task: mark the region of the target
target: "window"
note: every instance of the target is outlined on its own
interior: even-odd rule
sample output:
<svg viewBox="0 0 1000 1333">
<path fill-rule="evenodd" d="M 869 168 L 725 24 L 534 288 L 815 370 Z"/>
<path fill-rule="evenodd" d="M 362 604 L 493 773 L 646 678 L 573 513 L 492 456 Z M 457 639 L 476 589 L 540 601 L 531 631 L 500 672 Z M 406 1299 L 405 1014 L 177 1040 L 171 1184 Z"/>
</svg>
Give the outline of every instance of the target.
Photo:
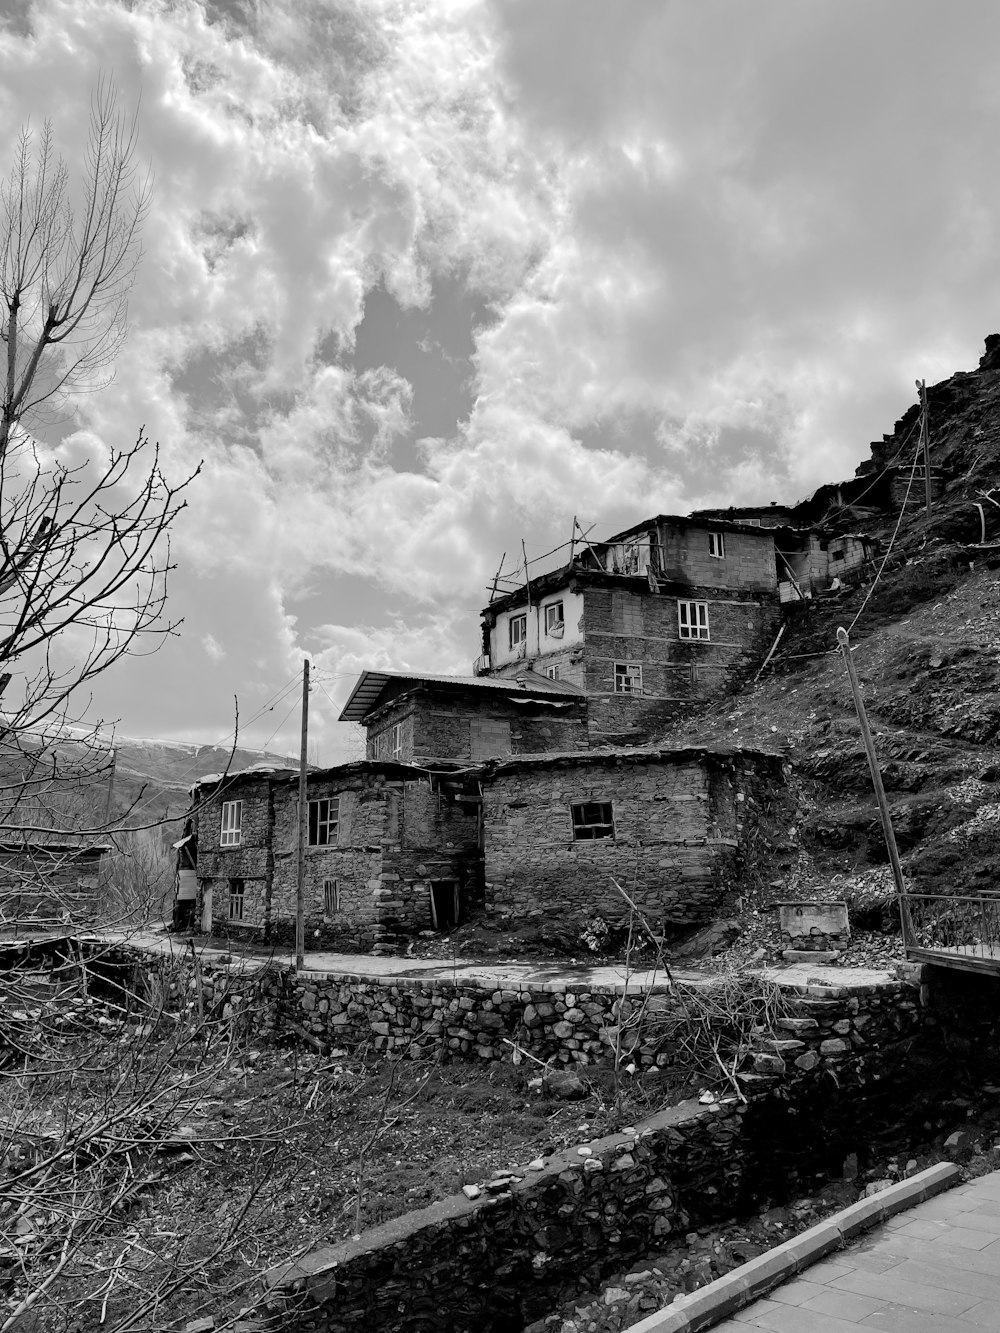
<svg viewBox="0 0 1000 1333">
<path fill-rule="evenodd" d="M 339 881 L 335 879 L 323 879 L 323 907 L 324 917 L 331 917 L 340 911 L 340 904 Z"/>
<path fill-rule="evenodd" d="M 563 601 L 562 600 L 545 605 L 544 610 L 545 634 L 554 637 L 561 637 L 564 631 Z"/>
<path fill-rule="evenodd" d="M 511 649 L 517 648 L 524 644 L 526 639 L 526 614 L 511 616 L 509 622 L 509 645 Z"/>
<path fill-rule="evenodd" d="M 845 552 L 842 550 L 833 550 L 830 555 L 831 561 L 841 561 L 845 559 Z"/>
<path fill-rule="evenodd" d="M 559 665 L 553 665 L 545 668 L 545 676 L 551 680 L 560 680 L 560 669 Z"/>
<path fill-rule="evenodd" d="M 308 846 L 336 845 L 338 838 L 339 798 L 324 798 L 308 802 Z"/>
<path fill-rule="evenodd" d="M 232 921 L 242 921 L 244 917 L 245 895 L 245 885 L 243 879 L 233 879 L 229 880 L 228 918 Z"/>
<path fill-rule="evenodd" d="M 707 602 L 687 601 L 678 601 L 679 638 L 693 640 L 706 640 L 710 639 Z"/>
<path fill-rule="evenodd" d="M 613 811 L 612 802 L 584 802 L 571 805 L 574 840 L 587 840 L 614 837 Z"/>
<path fill-rule="evenodd" d="M 241 844 L 242 814 L 243 801 L 237 801 L 223 802 L 220 836 L 220 846 L 237 846 Z"/>
<path fill-rule="evenodd" d="M 721 532 L 710 532 L 708 537 L 709 543 L 709 554 L 711 558 L 723 559 L 725 556 L 725 547 L 724 534 Z"/>
<path fill-rule="evenodd" d="M 639 694 L 643 693 L 642 684 L 642 665 L 627 663 L 616 663 L 614 665 L 614 693 L 629 694 Z"/>
</svg>

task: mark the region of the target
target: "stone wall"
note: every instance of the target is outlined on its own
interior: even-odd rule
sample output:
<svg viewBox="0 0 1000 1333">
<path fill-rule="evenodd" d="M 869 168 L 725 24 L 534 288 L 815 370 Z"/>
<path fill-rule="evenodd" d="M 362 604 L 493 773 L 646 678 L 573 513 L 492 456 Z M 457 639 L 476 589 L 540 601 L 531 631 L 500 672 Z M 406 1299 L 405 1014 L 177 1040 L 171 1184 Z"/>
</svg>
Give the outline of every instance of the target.
<svg viewBox="0 0 1000 1333">
<path fill-rule="evenodd" d="M 291 1018 L 318 1039 L 348 1050 L 364 1047 L 419 1059 L 430 1057 L 489 1061 L 514 1059 L 516 1047 L 542 1061 L 583 1066 L 608 1058 L 614 1051 L 617 1026 L 622 1024 L 622 1041 L 639 1068 L 670 1066 L 678 1055 L 663 1020 L 677 1016 L 677 1003 L 660 979 L 652 994 L 646 994 L 639 980 L 625 986 L 533 982 L 520 987 L 509 981 L 424 979 L 418 976 L 357 979 L 307 972 L 284 978 L 280 1015 Z M 760 1033 L 743 1074 L 748 1086 L 757 1087 L 773 1078 L 808 1074 L 822 1066 L 833 1068 L 895 1042 L 915 1026 L 918 1013 L 915 990 L 898 983 L 868 988 L 807 987 L 791 995 L 788 1014 L 773 1031 Z"/>
<path fill-rule="evenodd" d="M 479 874 L 478 793 L 470 803 L 446 776 L 433 777 L 399 764 L 356 763 L 309 774 L 308 799 L 337 802 L 337 836 L 327 845 L 306 846 L 305 918 L 306 947 L 360 952 L 395 948 L 398 938 L 431 927 L 430 891 L 436 879 L 457 882 L 466 911 L 483 896 Z M 208 795 L 194 819 L 198 842 L 198 878 L 203 893 L 213 886 L 213 928 L 217 934 L 284 944 L 294 939 L 297 890 L 297 779 L 259 774 L 236 776 Z M 222 803 L 236 798 L 243 802 L 242 840 L 236 848 L 219 846 Z M 243 881 L 242 918 L 229 916 L 229 887 L 232 879 Z"/>
<path fill-rule="evenodd" d="M 656 930 L 701 923 L 725 911 L 740 890 L 743 847 L 749 830 L 744 816 L 751 800 L 763 785 L 772 789 L 784 783 L 780 759 L 747 753 L 732 756 L 685 750 L 656 752 L 635 750 L 604 757 L 593 753 L 584 764 L 571 759 L 496 765 L 483 783 L 484 868 L 488 902 L 499 912 L 534 918 L 541 932 L 549 921 L 564 932 L 580 934 L 596 916 L 606 923 L 628 924 L 629 908 L 613 882 L 621 883 Z M 571 805 L 582 802 L 612 803 L 614 837 L 574 840 Z"/>
<path fill-rule="evenodd" d="M 658 526 L 658 569 L 662 577 L 703 586 L 709 589 L 749 589 L 774 592 L 777 582 L 773 535 L 766 531 L 744 531 L 683 525 L 678 527 L 668 521 Z M 709 531 L 720 532 L 724 543 L 724 555 L 721 559 L 710 555 Z"/>
<path fill-rule="evenodd" d="M 547 1312 L 563 1284 L 620 1270 L 679 1231 L 745 1212 L 763 1200 L 790 1197 L 802 1179 L 870 1134 L 868 1107 L 883 1097 L 909 1092 L 891 1077 L 906 1069 L 920 1021 L 916 988 L 897 983 L 873 987 L 796 987 L 792 1013 L 772 1040 L 786 1046 L 754 1058 L 764 1066 L 743 1076 L 746 1103 L 730 1095 L 708 1106 L 689 1102 L 657 1114 L 636 1128 L 547 1156 L 488 1184 L 482 1198 L 454 1197 L 371 1230 L 359 1238 L 316 1251 L 297 1264 L 272 1274 L 277 1308 L 285 1307 L 282 1326 L 299 1333 L 344 1333 L 357 1327 L 394 1333 L 518 1330 Z M 502 991 L 478 1009 L 506 1019 Z M 475 1007 L 460 1011 L 471 1032 Z M 588 1001 L 576 996 L 573 1008 L 586 1015 Z"/>
<path fill-rule="evenodd" d="M 718 588 L 700 584 L 674 585 L 654 595 L 646 583 L 633 580 L 627 588 L 588 587 L 586 592 L 582 657 L 583 683 L 587 692 L 591 743 L 597 745 L 613 740 L 646 739 L 692 701 L 733 691 L 766 654 L 776 634 L 781 614 L 776 591 L 754 594 L 734 589 L 721 597 Z M 708 602 L 710 640 L 686 640 L 679 638 L 678 599 Z M 615 693 L 614 666 L 617 661 L 642 665 L 642 694 L 628 695 Z"/>
<path fill-rule="evenodd" d="M 483 753 L 483 723 L 490 724 L 491 734 L 495 729 L 501 743 L 490 749 L 490 754 L 585 750 L 589 746 L 585 700 L 567 698 L 544 702 L 528 698 L 516 704 L 499 692 L 485 689 L 462 696 L 426 691 L 405 694 L 396 705 L 386 705 L 371 721 L 368 731 L 368 755 L 374 754 L 380 736 L 398 721 L 403 724 L 404 760 L 420 764 L 442 761 L 471 763 L 490 756 Z"/>
</svg>

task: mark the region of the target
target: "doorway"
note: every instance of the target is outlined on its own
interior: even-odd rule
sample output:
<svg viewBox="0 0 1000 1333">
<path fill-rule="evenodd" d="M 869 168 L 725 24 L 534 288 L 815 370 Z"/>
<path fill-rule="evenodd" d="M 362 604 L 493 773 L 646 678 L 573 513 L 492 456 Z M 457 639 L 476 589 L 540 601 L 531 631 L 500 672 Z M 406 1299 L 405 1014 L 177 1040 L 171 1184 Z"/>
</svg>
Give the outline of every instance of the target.
<svg viewBox="0 0 1000 1333">
<path fill-rule="evenodd" d="M 460 917 L 459 885 L 457 880 L 440 880 L 430 882 L 430 901 L 432 925 L 436 931 L 449 931 L 459 924 Z"/>
</svg>

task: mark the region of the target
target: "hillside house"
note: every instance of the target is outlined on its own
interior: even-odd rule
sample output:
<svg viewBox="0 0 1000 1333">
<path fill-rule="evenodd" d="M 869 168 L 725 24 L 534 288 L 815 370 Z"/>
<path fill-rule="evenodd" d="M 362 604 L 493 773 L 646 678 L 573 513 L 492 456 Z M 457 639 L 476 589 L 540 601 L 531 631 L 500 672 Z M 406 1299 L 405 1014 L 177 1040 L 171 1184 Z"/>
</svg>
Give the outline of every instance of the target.
<svg viewBox="0 0 1000 1333">
<path fill-rule="evenodd" d="M 481 897 L 479 842 L 479 784 L 462 776 L 428 773 L 394 761 L 366 761 L 310 771 L 307 780 L 305 927 L 308 948 L 389 951 L 399 937 L 459 923 Z M 197 840 L 197 871 L 203 930 L 278 943 L 294 940 L 297 887 L 298 774 L 252 770 L 200 781 L 193 791 L 191 821 Z"/>
<path fill-rule="evenodd" d="M 488 763 L 483 778 L 483 842 L 487 905 L 499 913 L 537 922 L 538 932 L 580 935 L 596 917 L 611 925 L 627 922 L 630 909 L 613 882 L 621 884 L 656 931 L 669 931 L 706 922 L 731 909 L 740 890 L 742 865 L 764 793 L 785 782 L 781 756 L 749 751 L 620 748 L 577 754 L 512 758 Z"/>
<path fill-rule="evenodd" d="M 496 756 L 587 748 L 586 699 L 579 685 L 541 675 L 523 667 L 517 674 L 502 679 L 416 675 L 370 670 L 361 674 L 338 720 L 359 722 L 367 729 L 367 759 L 427 765 L 477 763 Z"/>
<path fill-rule="evenodd" d="M 590 745 L 641 743 L 684 704 L 725 693 L 736 686 L 767 651 L 780 623 L 774 532 L 745 523 L 660 516 L 586 548 L 568 564 L 492 601 L 482 612 L 483 654 L 476 669 L 494 679 L 513 677 L 527 670 L 579 688 L 586 697 Z"/>
</svg>

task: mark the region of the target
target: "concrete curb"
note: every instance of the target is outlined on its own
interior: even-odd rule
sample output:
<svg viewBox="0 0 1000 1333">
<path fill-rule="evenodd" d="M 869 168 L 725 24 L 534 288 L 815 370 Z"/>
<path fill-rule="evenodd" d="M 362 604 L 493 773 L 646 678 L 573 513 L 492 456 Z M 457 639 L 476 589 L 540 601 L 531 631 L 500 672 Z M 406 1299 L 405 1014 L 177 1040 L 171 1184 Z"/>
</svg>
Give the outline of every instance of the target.
<svg viewBox="0 0 1000 1333">
<path fill-rule="evenodd" d="M 873 1196 L 864 1199 L 771 1250 L 630 1327 L 629 1333 L 696 1333 L 726 1318 L 830 1253 L 844 1247 L 865 1230 L 957 1184 L 962 1176 L 957 1166 L 951 1163 L 940 1163 Z"/>
</svg>

